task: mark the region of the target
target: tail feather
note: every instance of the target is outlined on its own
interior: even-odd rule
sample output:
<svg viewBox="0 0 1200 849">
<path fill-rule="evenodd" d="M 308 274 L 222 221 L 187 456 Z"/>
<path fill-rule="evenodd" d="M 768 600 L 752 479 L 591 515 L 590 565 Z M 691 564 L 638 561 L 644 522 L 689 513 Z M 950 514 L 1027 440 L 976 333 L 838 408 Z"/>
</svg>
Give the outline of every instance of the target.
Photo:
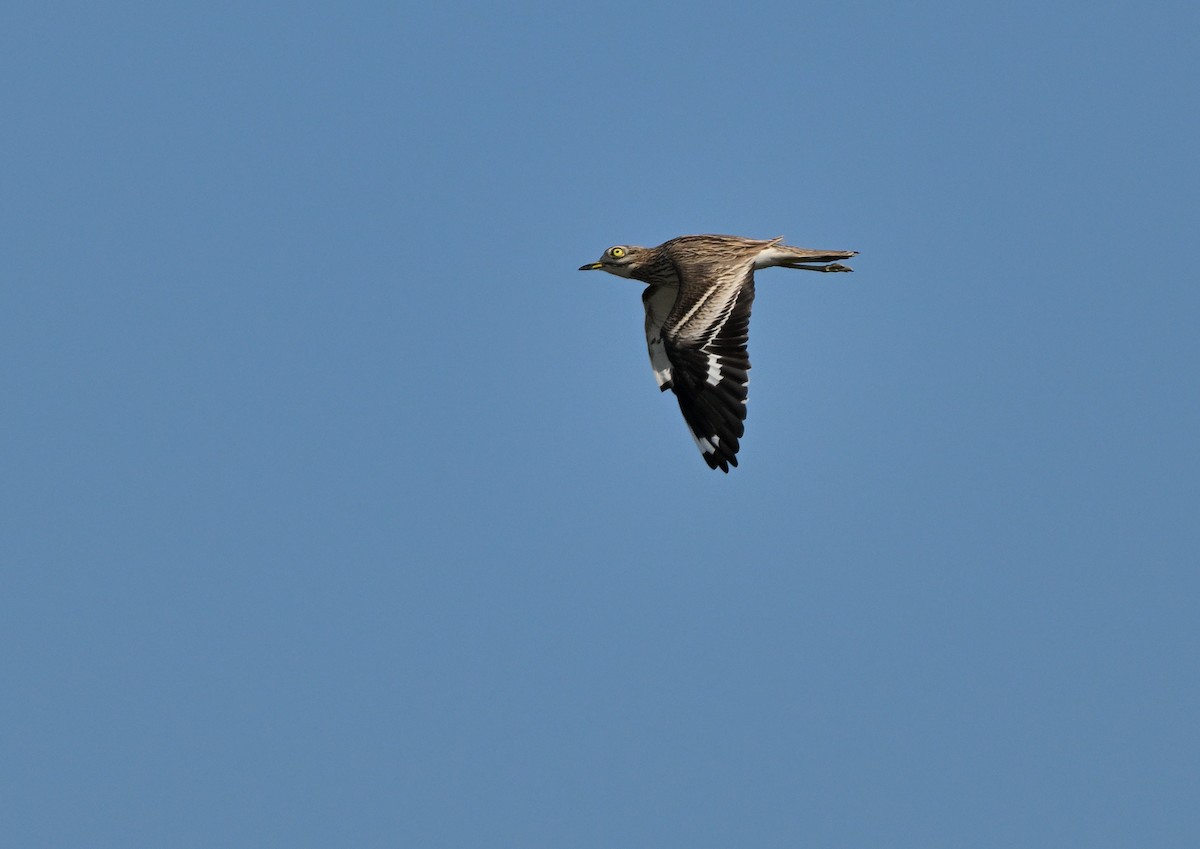
<svg viewBox="0 0 1200 849">
<path fill-rule="evenodd" d="M 808 249 L 778 244 L 767 247 L 759 253 L 755 260 L 755 268 L 780 267 L 803 267 L 801 263 L 824 263 L 851 258 L 856 255 L 858 251 L 843 251 Z"/>
</svg>

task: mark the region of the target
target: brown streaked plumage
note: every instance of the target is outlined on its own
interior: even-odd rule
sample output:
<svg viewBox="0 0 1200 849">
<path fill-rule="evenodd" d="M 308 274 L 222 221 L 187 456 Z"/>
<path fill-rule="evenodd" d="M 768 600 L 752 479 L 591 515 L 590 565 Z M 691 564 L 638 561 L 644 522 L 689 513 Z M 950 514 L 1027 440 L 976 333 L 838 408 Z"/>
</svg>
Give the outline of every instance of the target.
<svg viewBox="0 0 1200 849">
<path fill-rule="evenodd" d="M 751 306 L 754 296 L 754 271 L 761 268 L 778 267 L 828 272 L 848 272 L 853 270 L 835 261 L 852 257 L 858 252 L 804 249 L 781 244 L 783 239 L 757 240 L 721 235 L 680 236 L 653 248 L 619 245 L 608 249 L 599 261 L 582 266 L 579 270 L 601 270 L 648 284 L 642 296 L 646 314 L 645 330 L 652 367 L 661 390 L 671 389 L 676 394 L 686 425 L 709 467 L 727 472 L 737 464 L 737 455 L 744 432 L 749 363 L 746 347 Z"/>
</svg>

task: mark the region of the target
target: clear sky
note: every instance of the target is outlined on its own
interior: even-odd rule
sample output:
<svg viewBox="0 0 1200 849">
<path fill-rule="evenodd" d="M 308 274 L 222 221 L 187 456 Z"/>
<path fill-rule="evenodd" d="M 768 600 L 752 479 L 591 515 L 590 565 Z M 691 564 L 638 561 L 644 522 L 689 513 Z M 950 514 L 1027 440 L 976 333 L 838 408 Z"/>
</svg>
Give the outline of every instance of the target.
<svg viewBox="0 0 1200 849">
<path fill-rule="evenodd" d="M 9 3 L 0 15 L 0 390 L 0 845 L 16 847 L 598 847 L 1194 847 L 1200 844 L 1200 300 L 1196 3 L 438 4 L 117 3 Z M 750 409 L 740 466 L 727 476 L 708 470 L 648 365 L 637 282 L 575 271 L 607 247 L 711 231 L 859 252 L 853 276 L 762 271 L 750 334 Z"/>
</svg>

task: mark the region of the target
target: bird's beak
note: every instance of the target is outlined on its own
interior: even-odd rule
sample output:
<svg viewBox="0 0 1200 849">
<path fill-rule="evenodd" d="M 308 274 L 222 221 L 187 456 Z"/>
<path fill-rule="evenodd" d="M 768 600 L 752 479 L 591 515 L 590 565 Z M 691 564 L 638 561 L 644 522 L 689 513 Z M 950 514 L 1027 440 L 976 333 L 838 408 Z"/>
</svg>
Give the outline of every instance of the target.
<svg viewBox="0 0 1200 849">
<path fill-rule="evenodd" d="M 603 262 L 595 262 L 581 266 L 578 270 L 582 271 L 585 270 L 600 270 L 603 266 Z"/>
</svg>

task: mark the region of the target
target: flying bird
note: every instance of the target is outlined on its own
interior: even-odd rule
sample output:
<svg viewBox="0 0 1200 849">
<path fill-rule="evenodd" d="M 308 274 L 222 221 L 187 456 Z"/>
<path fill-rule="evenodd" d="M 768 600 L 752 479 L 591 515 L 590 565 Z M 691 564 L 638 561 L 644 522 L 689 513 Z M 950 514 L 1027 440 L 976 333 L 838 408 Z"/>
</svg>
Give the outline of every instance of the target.
<svg viewBox="0 0 1200 849">
<path fill-rule="evenodd" d="M 673 390 L 690 433 L 708 466 L 728 473 L 730 466 L 736 466 L 740 440 L 744 434 L 749 363 L 747 343 L 756 269 L 778 267 L 828 272 L 848 272 L 853 270 L 836 262 L 856 255 L 856 251 L 814 250 L 783 245 L 782 238 L 758 240 L 722 235 L 694 235 L 675 238 L 653 248 L 624 245 L 609 247 L 598 261 L 581 266 L 579 270 L 601 270 L 648 284 L 642 295 L 645 312 L 645 331 L 652 369 L 661 391 Z"/>
</svg>

